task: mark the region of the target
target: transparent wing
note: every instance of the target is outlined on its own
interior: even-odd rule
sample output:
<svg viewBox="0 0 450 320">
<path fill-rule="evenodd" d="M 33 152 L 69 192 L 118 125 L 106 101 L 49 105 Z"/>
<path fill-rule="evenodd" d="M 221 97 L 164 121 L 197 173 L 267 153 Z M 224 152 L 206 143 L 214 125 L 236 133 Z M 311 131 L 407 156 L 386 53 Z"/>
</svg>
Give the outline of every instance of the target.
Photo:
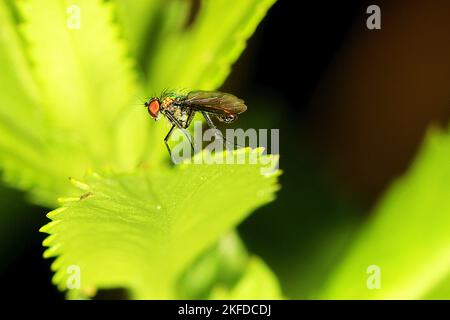
<svg viewBox="0 0 450 320">
<path fill-rule="evenodd" d="M 243 100 L 231 94 L 221 92 L 217 91 L 191 91 L 186 97 L 183 101 L 183 104 L 189 106 L 195 110 L 203 111 L 211 113 L 222 114 L 226 115 L 231 114 L 239 114 L 244 112 L 247 108 Z"/>
</svg>

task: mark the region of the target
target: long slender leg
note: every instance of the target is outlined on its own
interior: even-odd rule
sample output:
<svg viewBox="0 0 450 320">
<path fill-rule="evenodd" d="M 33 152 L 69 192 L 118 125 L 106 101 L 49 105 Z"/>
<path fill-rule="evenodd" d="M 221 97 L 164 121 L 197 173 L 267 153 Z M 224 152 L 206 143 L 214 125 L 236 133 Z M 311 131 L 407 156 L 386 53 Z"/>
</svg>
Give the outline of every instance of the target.
<svg viewBox="0 0 450 320">
<path fill-rule="evenodd" d="M 203 111 L 201 112 L 207 123 L 210 128 L 216 129 L 216 127 L 212 121 L 211 118 L 206 112 Z"/>
<path fill-rule="evenodd" d="M 221 139 L 226 150 L 228 149 L 227 146 L 227 144 L 233 147 L 232 148 L 233 150 L 235 146 L 224 137 L 222 132 L 216 127 L 211 119 L 211 118 L 207 113 L 202 111 L 202 114 L 205 119 L 207 123 L 210 128 L 215 130 L 215 135 Z"/>
<path fill-rule="evenodd" d="M 192 121 L 193 120 L 195 115 L 195 111 L 193 110 L 191 110 L 185 123 L 185 129 L 187 129 L 190 125 Z M 192 138 L 191 145 L 194 155 L 195 153 L 195 131 L 194 133 L 194 137 Z M 200 148 L 201 150 L 201 147 Z"/>
<path fill-rule="evenodd" d="M 187 130 L 179 123 L 177 119 L 173 117 L 170 113 L 166 113 L 165 116 L 170 120 L 172 124 L 176 125 L 178 129 L 180 129 L 186 137 L 190 143 L 191 147 L 193 153 L 195 153 L 194 147 L 193 140 L 191 136 Z"/>
<path fill-rule="evenodd" d="M 192 109 L 186 121 L 186 126 L 184 127 L 188 128 L 190 125 L 194 117 L 195 113 L 194 109 L 193 111 Z"/>
<path fill-rule="evenodd" d="M 170 157 L 172 158 L 171 150 L 168 144 L 168 141 L 171 135 L 172 134 L 175 127 L 175 125 L 174 123 L 168 133 L 164 139 L 164 142 L 168 150 L 169 154 Z"/>
</svg>

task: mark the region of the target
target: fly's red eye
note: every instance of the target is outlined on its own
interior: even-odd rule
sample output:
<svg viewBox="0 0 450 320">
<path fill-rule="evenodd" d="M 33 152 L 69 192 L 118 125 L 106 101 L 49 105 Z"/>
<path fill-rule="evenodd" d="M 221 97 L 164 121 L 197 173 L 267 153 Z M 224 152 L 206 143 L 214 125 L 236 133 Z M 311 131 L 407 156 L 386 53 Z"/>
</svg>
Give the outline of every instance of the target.
<svg viewBox="0 0 450 320">
<path fill-rule="evenodd" d="M 151 100 L 148 104 L 148 111 L 150 115 L 154 118 L 157 118 L 160 106 L 159 100 L 155 99 L 156 100 Z"/>
</svg>

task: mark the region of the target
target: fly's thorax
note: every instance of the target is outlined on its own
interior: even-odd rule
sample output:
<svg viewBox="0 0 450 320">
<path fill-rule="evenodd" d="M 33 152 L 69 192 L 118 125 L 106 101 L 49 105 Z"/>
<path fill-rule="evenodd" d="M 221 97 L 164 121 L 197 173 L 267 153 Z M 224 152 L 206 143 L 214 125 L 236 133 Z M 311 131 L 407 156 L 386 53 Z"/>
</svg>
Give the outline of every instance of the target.
<svg viewBox="0 0 450 320">
<path fill-rule="evenodd" d="M 176 107 L 174 104 L 175 100 L 174 98 L 169 97 L 165 97 L 164 99 L 163 97 L 161 104 L 161 108 L 170 112 L 173 112 Z"/>
<path fill-rule="evenodd" d="M 185 107 L 181 105 L 180 100 L 176 97 L 171 97 L 166 96 L 161 98 L 161 109 L 163 114 L 169 114 L 184 128 L 186 127 L 188 123 L 187 122 L 189 117 L 190 109 Z"/>
</svg>

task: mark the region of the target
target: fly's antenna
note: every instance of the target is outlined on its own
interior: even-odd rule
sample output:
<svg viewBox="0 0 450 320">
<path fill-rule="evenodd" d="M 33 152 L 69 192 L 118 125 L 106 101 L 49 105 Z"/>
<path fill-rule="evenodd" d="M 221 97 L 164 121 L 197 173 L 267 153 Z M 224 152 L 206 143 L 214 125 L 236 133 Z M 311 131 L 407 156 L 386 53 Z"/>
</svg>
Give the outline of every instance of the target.
<svg viewBox="0 0 450 320">
<path fill-rule="evenodd" d="M 156 97 L 161 99 L 163 92 L 159 91 L 160 92 L 156 92 L 156 90 L 154 88 L 150 90 L 150 92 L 151 96 L 147 96 L 145 97 L 146 101 L 147 101 Z"/>
<path fill-rule="evenodd" d="M 127 105 L 138 106 L 145 106 L 146 102 L 146 100 L 136 94 L 134 94 L 135 101 L 137 100 L 140 102 L 138 103 L 131 103 Z"/>
<path fill-rule="evenodd" d="M 136 94 L 134 94 L 134 98 L 135 98 L 141 102 L 143 102 L 141 103 L 145 102 L 142 97 L 143 96 L 140 96 Z"/>
</svg>

